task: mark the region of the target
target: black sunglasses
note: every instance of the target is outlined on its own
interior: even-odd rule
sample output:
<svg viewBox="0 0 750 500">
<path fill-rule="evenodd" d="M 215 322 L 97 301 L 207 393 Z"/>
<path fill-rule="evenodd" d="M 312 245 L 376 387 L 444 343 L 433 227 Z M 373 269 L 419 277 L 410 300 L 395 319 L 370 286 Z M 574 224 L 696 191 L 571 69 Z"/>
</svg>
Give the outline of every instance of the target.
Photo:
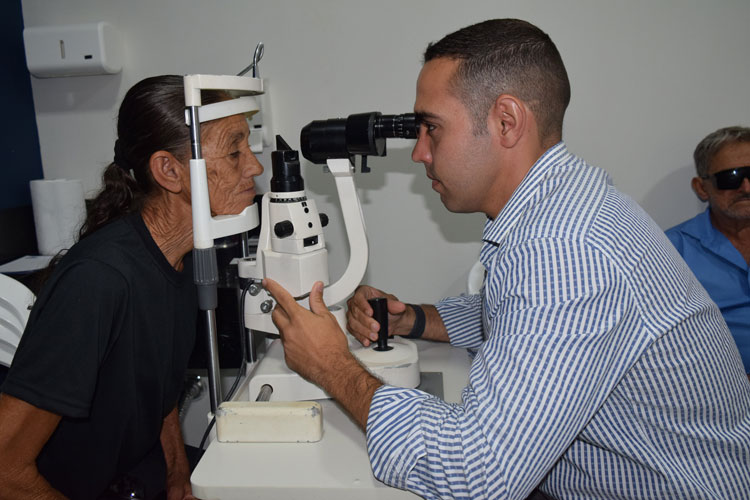
<svg viewBox="0 0 750 500">
<path fill-rule="evenodd" d="M 750 166 L 743 166 L 720 171 L 708 176 L 701 176 L 705 179 L 711 178 L 713 184 L 717 189 L 724 190 L 731 190 L 738 189 L 742 184 L 744 179 L 750 179 Z"/>
</svg>

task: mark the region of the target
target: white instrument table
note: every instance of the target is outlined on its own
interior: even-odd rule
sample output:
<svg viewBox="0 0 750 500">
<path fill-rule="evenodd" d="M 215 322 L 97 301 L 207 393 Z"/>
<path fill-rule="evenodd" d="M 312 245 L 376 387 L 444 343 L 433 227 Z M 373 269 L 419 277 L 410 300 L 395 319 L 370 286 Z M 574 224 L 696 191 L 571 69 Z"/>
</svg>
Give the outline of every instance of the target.
<svg viewBox="0 0 750 500">
<path fill-rule="evenodd" d="M 191 477 L 193 494 L 203 500 L 262 500 L 267 499 L 290 500 L 294 499 L 319 500 L 418 499 L 413 493 L 389 487 L 374 478 L 367 455 L 365 434 L 333 400 L 321 400 L 324 427 L 322 440 L 315 443 L 221 443 L 214 440 L 209 446 Z M 442 372 L 443 397 L 447 402 L 461 403 L 461 390 L 467 385 L 470 360 L 467 350 L 452 347 L 448 344 L 417 341 L 421 372 Z"/>
</svg>

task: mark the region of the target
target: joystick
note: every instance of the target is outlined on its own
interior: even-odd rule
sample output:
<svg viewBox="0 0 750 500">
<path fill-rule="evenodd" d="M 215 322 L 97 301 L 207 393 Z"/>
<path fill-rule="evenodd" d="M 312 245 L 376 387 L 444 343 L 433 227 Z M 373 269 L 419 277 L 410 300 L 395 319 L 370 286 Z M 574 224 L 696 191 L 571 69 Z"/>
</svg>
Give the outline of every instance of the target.
<svg viewBox="0 0 750 500">
<path fill-rule="evenodd" d="M 377 344 L 373 349 L 380 352 L 392 350 L 394 348 L 388 345 L 388 320 L 387 299 L 382 297 L 367 300 L 373 311 L 373 318 L 379 323 L 380 327 L 378 334 Z"/>
</svg>

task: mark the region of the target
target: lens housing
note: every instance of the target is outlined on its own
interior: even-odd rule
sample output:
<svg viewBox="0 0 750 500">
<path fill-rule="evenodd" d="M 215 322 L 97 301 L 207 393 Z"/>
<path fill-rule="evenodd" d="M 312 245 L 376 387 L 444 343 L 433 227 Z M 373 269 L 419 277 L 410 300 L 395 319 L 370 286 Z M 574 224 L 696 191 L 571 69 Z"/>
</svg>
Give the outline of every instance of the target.
<svg viewBox="0 0 750 500">
<path fill-rule="evenodd" d="M 276 145 L 277 149 L 271 153 L 272 159 L 272 177 L 270 183 L 271 191 L 278 193 L 284 193 L 295 192 L 304 190 L 304 181 L 300 172 L 300 165 L 298 152 L 291 149 L 281 136 L 277 134 L 276 139 Z"/>
<path fill-rule="evenodd" d="M 318 164 L 324 164 L 329 158 L 348 158 L 355 155 L 370 156 L 385 156 L 386 152 L 385 138 L 416 138 L 418 129 L 415 115 L 411 113 L 396 115 L 383 115 L 378 112 L 353 114 L 346 118 L 339 118 L 313 121 L 302 129 L 300 141 L 302 155 L 311 162 Z"/>
</svg>

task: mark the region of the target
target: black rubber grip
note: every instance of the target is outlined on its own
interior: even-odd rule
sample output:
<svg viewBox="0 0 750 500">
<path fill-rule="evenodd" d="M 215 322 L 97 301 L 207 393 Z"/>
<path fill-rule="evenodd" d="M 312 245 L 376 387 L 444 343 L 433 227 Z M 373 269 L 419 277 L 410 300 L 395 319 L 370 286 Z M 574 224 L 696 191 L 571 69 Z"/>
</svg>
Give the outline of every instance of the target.
<svg viewBox="0 0 750 500">
<path fill-rule="evenodd" d="M 215 309 L 218 304 L 217 291 L 216 286 L 218 282 L 218 268 L 215 247 L 193 250 L 194 282 L 197 286 L 198 292 L 198 305 L 201 310 L 208 310 Z"/>
</svg>

